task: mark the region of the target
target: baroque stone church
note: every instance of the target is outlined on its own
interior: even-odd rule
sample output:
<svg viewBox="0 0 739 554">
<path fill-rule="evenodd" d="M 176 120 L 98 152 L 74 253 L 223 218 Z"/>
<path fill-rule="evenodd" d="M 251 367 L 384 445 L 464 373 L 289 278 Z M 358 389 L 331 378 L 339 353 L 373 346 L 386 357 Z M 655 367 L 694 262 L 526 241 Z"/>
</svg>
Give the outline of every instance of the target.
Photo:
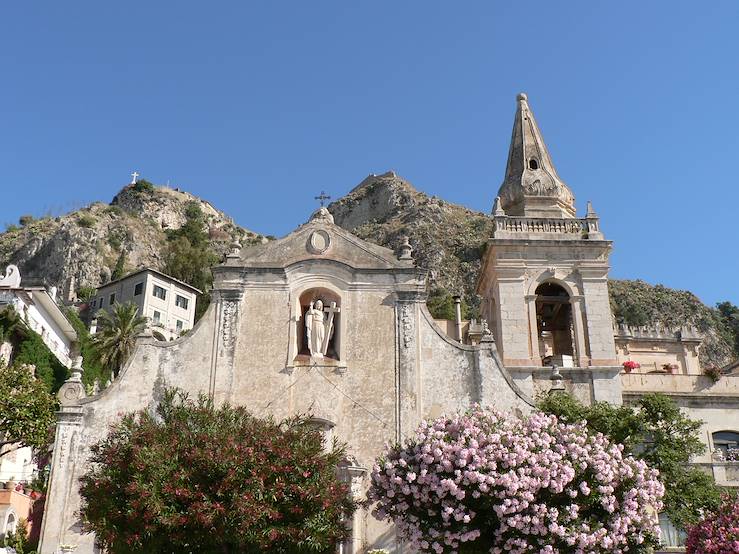
<svg viewBox="0 0 739 554">
<path fill-rule="evenodd" d="M 175 386 L 195 394 L 206 391 L 215 401 L 247 406 L 254 414 L 281 417 L 310 412 L 326 435 L 346 443 L 348 455 L 340 470 L 357 499 L 362 499 L 369 483 L 368 472 L 386 441 L 397 441 L 411 435 L 421 420 L 469 408 L 474 403 L 521 415 L 532 410 L 537 395 L 563 387 L 584 401 L 630 402 L 649 391 L 667 392 L 703 421 L 709 453 L 722 447 L 711 438 L 739 428 L 739 388 L 731 375 L 712 385 L 701 374 L 696 361 L 700 340 L 688 330 L 631 330 L 614 326 L 608 295 L 609 254 L 612 246 L 600 230 L 599 219 L 588 202 L 585 217 L 577 217 L 574 195 L 556 171 L 524 93 L 519 95 L 504 181 L 492 208 L 493 228 L 477 283 L 484 318 L 477 334 L 448 336 L 443 322 L 435 321 L 426 307 L 427 271 L 415 266 L 411 244 L 405 239 L 393 250 L 368 243 L 336 225 L 327 208 L 319 208 L 308 221 L 282 239 L 244 248 L 236 245 L 223 264 L 213 268 L 214 282 L 211 306 L 189 335 L 168 343 L 141 337 L 132 356 L 113 383 L 96 396 L 86 396 L 80 380 L 80 360 L 60 392 L 61 404 L 40 548 L 41 554 L 55 554 L 62 545 L 75 545 L 77 554 L 96 553 L 95 537 L 82 532 L 77 515 L 80 505 L 78 479 L 85 472 L 90 445 L 102 438 L 123 412 L 155 407 L 165 386 Z M 401 553 L 393 528 L 372 518 L 367 510 L 359 509 L 351 522 L 352 540 L 337 547 L 344 554 L 359 554 L 375 547 Z M 723 484 L 733 484 L 727 463 L 709 454 L 698 460 Z M 623 373 L 623 361 L 674 364 L 678 371 Z"/>
</svg>

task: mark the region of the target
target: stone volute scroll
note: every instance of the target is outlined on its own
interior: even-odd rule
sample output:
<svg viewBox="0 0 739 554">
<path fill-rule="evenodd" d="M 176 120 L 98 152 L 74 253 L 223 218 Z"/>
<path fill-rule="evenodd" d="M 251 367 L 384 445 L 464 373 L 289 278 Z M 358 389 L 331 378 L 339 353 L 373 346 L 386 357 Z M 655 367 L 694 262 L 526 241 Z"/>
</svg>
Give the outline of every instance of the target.
<svg viewBox="0 0 739 554">
<path fill-rule="evenodd" d="M 0 277 L 0 288 L 19 288 L 21 281 L 21 276 L 18 267 L 14 265 L 8 265 L 5 272 L 4 276 Z"/>
</svg>

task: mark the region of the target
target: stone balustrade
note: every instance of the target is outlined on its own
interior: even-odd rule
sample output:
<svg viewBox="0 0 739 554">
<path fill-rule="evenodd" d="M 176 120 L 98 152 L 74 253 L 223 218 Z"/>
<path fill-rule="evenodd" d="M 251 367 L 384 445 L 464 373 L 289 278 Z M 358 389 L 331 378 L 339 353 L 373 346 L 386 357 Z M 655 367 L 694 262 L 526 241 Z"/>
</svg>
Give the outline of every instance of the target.
<svg viewBox="0 0 739 554">
<path fill-rule="evenodd" d="M 700 393 L 709 396 L 713 395 L 718 396 L 734 395 L 739 396 L 739 376 L 729 375 L 722 376 L 717 382 L 713 382 L 711 378 L 703 375 L 695 375 L 639 373 L 621 373 L 621 380 L 623 393 L 636 392 L 684 393 Z"/>
<path fill-rule="evenodd" d="M 599 227 L 599 221 L 597 217 L 577 218 L 549 218 L 502 216 L 494 216 L 493 238 L 521 238 L 521 235 L 555 235 L 557 239 L 577 239 L 590 238 L 603 239 Z"/>
</svg>

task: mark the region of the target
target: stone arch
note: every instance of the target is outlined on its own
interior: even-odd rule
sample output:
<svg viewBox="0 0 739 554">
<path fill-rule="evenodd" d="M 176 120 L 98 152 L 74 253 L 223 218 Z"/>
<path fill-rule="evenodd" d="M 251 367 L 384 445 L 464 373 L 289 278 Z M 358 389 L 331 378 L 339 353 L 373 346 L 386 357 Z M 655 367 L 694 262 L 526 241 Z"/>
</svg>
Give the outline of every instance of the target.
<svg viewBox="0 0 739 554">
<path fill-rule="evenodd" d="M 540 356 L 544 365 L 551 363 L 561 366 L 573 365 L 576 351 L 574 322 L 571 298 L 571 293 L 557 281 L 551 280 L 545 280 L 538 285 L 534 291 L 535 298 L 536 332 Z"/>
<path fill-rule="evenodd" d="M 580 292 L 575 284 L 566 281 L 566 280 L 555 277 L 555 271 L 551 270 L 547 270 L 540 273 L 536 278 L 529 280 L 527 294 L 530 295 L 534 295 L 537 288 L 544 283 L 551 283 L 556 284 L 566 290 L 570 297 L 580 296 Z"/>
<path fill-rule="evenodd" d="M 16 530 L 18 521 L 18 517 L 14 507 L 10 506 L 6 510 L 3 518 L 2 531 L 2 535 L 6 536 L 10 533 L 14 533 Z"/>
</svg>

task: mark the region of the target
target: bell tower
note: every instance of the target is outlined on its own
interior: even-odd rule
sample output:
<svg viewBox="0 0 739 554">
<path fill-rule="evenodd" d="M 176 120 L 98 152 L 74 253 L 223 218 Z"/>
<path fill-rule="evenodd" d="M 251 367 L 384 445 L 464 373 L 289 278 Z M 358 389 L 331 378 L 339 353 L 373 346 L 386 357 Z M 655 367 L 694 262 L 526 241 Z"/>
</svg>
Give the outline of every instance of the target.
<svg viewBox="0 0 739 554">
<path fill-rule="evenodd" d="M 482 311 L 495 335 L 498 349 L 506 366 L 540 366 L 554 363 L 561 367 L 614 366 L 617 362 L 608 290 L 608 260 L 612 245 L 601 233 L 597 216 L 588 201 L 585 217 L 577 218 L 574 195 L 558 174 L 529 105 L 526 94 L 517 96 L 517 106 L 505 176 L 493 206 L 494 232 L 488 243 L 476 289 L 483 299 Z"/>
</svg>

